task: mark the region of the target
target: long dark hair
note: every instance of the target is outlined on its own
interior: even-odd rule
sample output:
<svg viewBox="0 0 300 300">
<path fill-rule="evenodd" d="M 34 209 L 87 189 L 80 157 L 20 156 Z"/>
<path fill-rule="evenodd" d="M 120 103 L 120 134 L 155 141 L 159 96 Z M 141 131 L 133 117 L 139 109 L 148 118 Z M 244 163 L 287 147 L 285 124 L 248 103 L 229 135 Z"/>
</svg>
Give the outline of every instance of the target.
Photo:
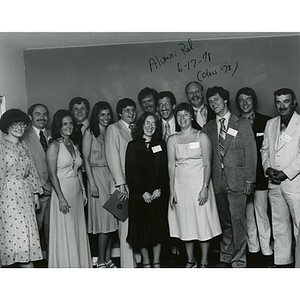
<svg viewBox="0 0 300 300">
<path fill-rule="evenodd" d="M 54 114 L 52 123 L 51 128 L 52 136 L 52 140 L 58 140 L 62 138 L 60 131 L 60 130 L 62 127 L 62 121 L 64 117 L 69 116 L 72 118 L 73 124 L 73 131 L 70 137 L 73 142 L 75 143 L 74 135 L 77 124 L 76 120 L 72 113 L 69 110 L 61 109 Z"/>
<path fill-rule="evenodd" d="M 139 118 L 135 126 L 132 130 L 131 134 L 132 134 L 133 139 L 138 139 L 142 138 L 144 133 L 143 128 L 143 126 L 147 117 L 149 116 L 153 116 L 155 120 L 156 128 L 155 132 L 151 138 L 160 139 L 162 138 L 162 134 L 161 123 L 158 118 L 157 115 L 151 112 L 144 112 Z"/>
<path fill-rule="evenodd" d="M 90 121 L 90 129 L 91 133 L 93 133 L 96 138 L 100 135 L 99 118 L 99 113 L 100 111 L 108 109 L 109 110 L 111 115 L 111 119 L 109 124 L 113 123 L 113 114 L 112 109 L 109 103 L 105 101 L 98 101 L 94 106 L 92 110 Z"/>
</svg>

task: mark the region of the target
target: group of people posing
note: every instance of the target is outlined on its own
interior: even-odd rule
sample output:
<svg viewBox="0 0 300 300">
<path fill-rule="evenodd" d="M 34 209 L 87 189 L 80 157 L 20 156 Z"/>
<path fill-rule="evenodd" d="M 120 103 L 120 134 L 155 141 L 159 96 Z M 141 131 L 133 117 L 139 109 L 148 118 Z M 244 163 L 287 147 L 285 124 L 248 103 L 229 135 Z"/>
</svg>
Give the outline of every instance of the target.
<svg viewBox="0 0 300 300">
<path fill-rule="evenodd" d="M 299 263 L 298 234 L 300 214 L 300 115 L 295 111 L 296 97 L 292 89 L 284 88 L 274 91 L 274 103 L 279 115 L 273 119 L 256 112 L 257 96 L 253 88 L 243 87 L 237 92 L 235 100 L 242 113 L 238 116 L 229 110 L 230 95 L 228 90 L 218 86 L 209 87 L 206 92 L 200 82 L 189 82 L 185 88 L 187 100 L 176 105 L 175 95 L 169 91 L 158 92 L 147 87 L 140 91 L 137 98 L 143 110 L 138 119 L 136 102 L 128 97 L 117 101 L 116 112 L 119 120 L 114 123 L 112 108 L 108 102 L 100 101 L 95 104 L 88 119 L 90 108 L 88 100 L 80 97 L 73 98 L 69 104 L 69 110 L 60 109 L 54 114 L 50 132 L 46 127 L 50 115 L 47 106 L 41 103 L 31 105 L 27 114 L 18 109 L 10 109 L 3 114 L 0 120 L 0 128 L 4 135 L 0 140 L 0 266 L 34 267 L 33 262 L 43 259 L 40 236 L 45 240 L 48 267 L 56 268 L 83 267 L 93 267 L 88 234 L 97 235 L 98 253 L 97 268 L 116 268 L 111 256 L 112 233 L 118 231 L 120 246 L 120 266 L 124 268 L 137 267 L 136 255 L 141 255 L 143 268 L 160 268 L 162 252 L 169 254 L 184 249 L 186 257 L 185 268 L 209 267 L 210 240 L 219 236 L 220 246 L 220 260 L 216 267 L 242 268 L 247 266 L 246 254 L 255 256 L 260 253 L 269 265 L 275 267 L 292 266 L 296 257 L 296 268 Z M 128 202 L 129 217 L 124 221 L 119 220 L 103 206 L 115 190 L 119 191 L 119 200 Z M 194 246 L 197 242 L 201 248 L 200 262 L 196 258 Z"/>
</svg>

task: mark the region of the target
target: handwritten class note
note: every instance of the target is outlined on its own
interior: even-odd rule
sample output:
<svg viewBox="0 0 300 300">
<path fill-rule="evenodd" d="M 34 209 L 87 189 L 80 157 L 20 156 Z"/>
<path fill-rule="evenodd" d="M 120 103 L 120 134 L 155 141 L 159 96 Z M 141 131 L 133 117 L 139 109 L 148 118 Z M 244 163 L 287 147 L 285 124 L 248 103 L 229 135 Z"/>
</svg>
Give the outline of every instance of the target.
<svg viewBox="0 0 300 300">
<path fill-rule="evenodd" d="M 194 43 L 191 39 L 188 39 L 187 42 L 182 42 L 177 44 L 177 48 L 169 53 L 161 56 L 157 55 L 152 56 L 148 60 L 149 68 L 150 72 L 158 72 L 167 64 L 174 64 L 174 71 L 183 74 L 192 70 L 197 70 L 196 79 L 200 82 L 210 77 L 214 76 L 218 76 L 220 74 L 225 74 L 232 77 L 235 75 L 239 67 L 239 63 L 237 61 L 231 62 L 224 64 L 215 64 L 215 58 L 210 51 L 201 51 L 198 45 Z M 213 62 L 215 66 L 211 66 Z"/>
</svg>

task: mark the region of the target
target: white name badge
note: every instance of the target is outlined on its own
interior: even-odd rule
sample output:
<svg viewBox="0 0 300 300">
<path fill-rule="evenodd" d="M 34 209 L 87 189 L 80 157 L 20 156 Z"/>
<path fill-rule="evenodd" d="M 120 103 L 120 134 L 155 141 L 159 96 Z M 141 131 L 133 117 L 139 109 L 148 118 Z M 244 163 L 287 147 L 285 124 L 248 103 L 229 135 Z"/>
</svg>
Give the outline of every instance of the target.
<svg viewBox="0 0 300 300">
<path fill-rule="evenodd" d="M 153 153 L 156 153 L 162 151 L 162 149 L 160 145 L 156 145 L 158 146 L 154 146 L 151 148 Z"/>
<path fill-rule="evenodd" d="M 283 133 L 285 132 L 281 133 L 281 139 L 285 141 L 285 142 L 289 142 L 291 139 L 291 137 L 285 133 Z"/>
<path fill-rule="evenodd" d="M 200 147 L 199 142 L 193 142 L 189 143 L 190 150 L 191 149 L 199 149 Z"/>
<path fill-rule="evenodd" d="M 262 132 L 260 133 L 256 133 L 256 137 L 264 136 L 264 133 Z"/>
<path fill-rule="evenodd" d="M 236 136 L 238 132 L 237 130 L 230 128 L 229 128 L 227 132 L 229 134 L 233 136 L 233 137 L 237 137 Z"/>
</svg>

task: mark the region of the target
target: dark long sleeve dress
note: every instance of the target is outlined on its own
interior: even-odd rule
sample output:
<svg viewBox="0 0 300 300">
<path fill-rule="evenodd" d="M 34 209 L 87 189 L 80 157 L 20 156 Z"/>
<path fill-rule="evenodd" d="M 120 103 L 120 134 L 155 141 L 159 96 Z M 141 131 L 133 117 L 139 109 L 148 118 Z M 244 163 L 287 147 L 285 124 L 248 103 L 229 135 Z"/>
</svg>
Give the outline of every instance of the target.
<svg viewBox="0 0 300 300">
<path fill-rule="evenodd" d="M 130 142 L 127 148 L 125 165 L 126 179 L 129 189 L 129 228 L 127 241 L 132 247 L 141 248 L 153 247 L 167 239 L 169 236 L 167 217 L 168 195 L 168 171 L 166 143 L 161 139 L 152 138 L 147 148 L 145 139 L 137 139 Z M 161 194 L 160 198 L 154 200 L 150 203 L 146 203 L 142 196 L 146 191 L 152 194 L 155 189 L 161 189 Z"/>
</svg>

